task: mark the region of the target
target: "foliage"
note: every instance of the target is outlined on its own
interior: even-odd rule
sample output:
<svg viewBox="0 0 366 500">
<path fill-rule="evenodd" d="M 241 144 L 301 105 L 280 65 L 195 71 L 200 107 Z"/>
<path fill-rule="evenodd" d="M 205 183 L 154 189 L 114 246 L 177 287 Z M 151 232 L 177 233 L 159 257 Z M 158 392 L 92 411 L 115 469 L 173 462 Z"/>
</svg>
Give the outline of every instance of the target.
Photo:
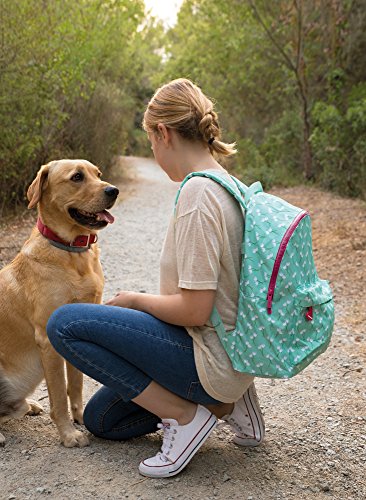
<svg viewBox="0 0 366 500">
<path fill-rule="evenodd" d="M 238 148 L 239 152 L 238 157 L 233 166 L 235 172 L 249 184 L 260 179 L 265 189 L 267 189 L 275 185 L 280 186 L 289 186 L 301 183 L 303 180 L 301 173 L 301 143 L 302 139 L 301 126 L 301 119 L 298 114 L 291 111 L 286 111 L 275 123 L 266 130 L 262 141 L 259 145 L 255 145 L 251 139 L 240 139 L 238 142 Z"/>
<path fill-rule="evenodd" d="M 313 119 L 315 124 L 311 138 L 316 159 L 321 169 L 319 177 L 322 184 L 325 188 L 335 190 L 344 195 L 365 197 L 366 181 L 366 97 L 352 103 L 344 113 L 333 104 L 327 104 L 323 102 L 316 103 L 313 112 Z"/>
<path fill-rule="evenodd" d="M 165 80 L 181 76 L 192 78 L 210 95 L 218 101 L 223 127 L 228 141 L 236 140 L 241 153 L 233 163 L 236 172 L 240 172 L 245 180 L 259 178 L 267 185 L 301 182 L 304 176 L 352 196 L 361 196 L 365 192 L 364 177 L 355 173 L 364 170 L 362 139 L 351 132 L 351 120 L 355 120 L 355 109 L 360 110 L 360 104 L 351 107 L 351 99 L 364 75 L 364 64 L 359 56 L 366 42 L 365 28 L 366 22 L 361 0 L 280 0 L 276 2 L 261 0 L 228 0 L 224 2 L 213 0 L 185 0 L 178 17 L 178 23 L 167 35 L 168 60 L 161 77 Z M 341 188 L 344 178 L 337 161 L 330 161 L 323 150 L 332 139 L 329 132 L 320 133 L 319 119 L 324 124 L 325 116 L 318 114 L 320 102 L 326 107 L 335 105 L 348 129 L 344 129 L 339 153 L 347 157 L 348 189 Z M 358 176 L 360 185 L 354 183 Z"/>
<path fill-rule="evenodd" d="M 205 92 L 218 102 L 224 128 L 240 137 L 249 136 L 260 139 L 266 126 L 270 125 L 272 116 L 276 116 L 288 97 L 287 91 L 288 85 L 282 83 L 292 79 L 287 69 L 279 65 L 275 60 L 268 64 L 266 54 L 269 49 L 269 44 L 264 34 L 257 27 L 251 16 L 249 7 L 245 3 L 232 0 L 225 2 L 217 2 L 213 0 L 185 0 L 178 17 L 178 24 L 168 33 L 167 50 L 169 58 L 164 68 L 163 79 L 168 80 L 172 78 L 183 76 L 191 78 L 203 87 Z"/>
<path fill-rule="evenodd" d="M 0 209 L 23 202 L 26 188 L 41 164 L 58 157 L 85 157 L 107 169 L 113 156 L 119 154 L 150 154 L 150 147 L 141 127 L 142 115 L 147 102 L 157 86 L 173 78 L 185 76 L 199 84 L 217 103 L 225 140 L 238 142 L 239 155 L 231 163 L 232 168 L 248 182 L 259 178 L 268 187 L 274 184 L 287 185 L 304 181 L 303 175 L 343 194 L 366 197 L 365 160 L 365 77 L 366 17 L 363 0 L 210 0 L 184 0 L 175 26 L 166 33 L 158 22 L 146 16 L 142 0 L 3 0 L 0 15 L 0 187 L 2 195 Z"/>
<path fill-rule="evenodd" d="M 72 0 L 3 0 L 1 15 L 0 58 L 0 131 L 2 138 L 0 150 L 0 187 L 2 195 L 0 209 L 23 200 L 26 187 L 41 164 L 55 158 L 69 156 L 89 158 L 106 169 L 113 155 L 125 152 L 134 134 L 136 114 L 141 112 L 145 98 L 152 90 L 149 78 L 152 66 L 160 64 L 160 56 L 151 50 L 162 32 L 161 27 L 145 19 L 143 0 L 81 0 L 77 3 Z"/>
</svg>

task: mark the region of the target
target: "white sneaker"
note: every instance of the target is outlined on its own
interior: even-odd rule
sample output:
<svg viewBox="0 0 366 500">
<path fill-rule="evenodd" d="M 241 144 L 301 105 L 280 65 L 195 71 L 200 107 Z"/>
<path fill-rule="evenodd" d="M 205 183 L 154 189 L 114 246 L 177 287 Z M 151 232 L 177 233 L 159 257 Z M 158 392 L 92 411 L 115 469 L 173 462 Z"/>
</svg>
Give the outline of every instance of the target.
<svg viewBox="0 0 366 500">
<path fill-rule="evenodd" d="M 234 443 L 243 446 L 248 446 L 253 447 L 261 444 L 265 435 L 265 426 L 263 416 L 259 405 L 258 398 L 255 388 L 254 383 L 252 383 L 239 401 L 236 402 L 232 413 L 221 418 L 226 422 L 229 423 L 235 434 L 233 439 Z"/>
<path fill-rule="evenodd" d="M 217 425 L 217 418 L 208 410 L 202 406 L 198 405 L 195 417 L 189 424 L 183 425 L 179 425 L 177 421 L 173 419 L 163 419 L 161 424 L 157 426 L 163 429 L 163 442 L 161 450 L 156 456 L 146 459 L 139 464 L 139 472 L 144 476 L 161 478 L 174 476 L 183 470 Z"/>
</svg>

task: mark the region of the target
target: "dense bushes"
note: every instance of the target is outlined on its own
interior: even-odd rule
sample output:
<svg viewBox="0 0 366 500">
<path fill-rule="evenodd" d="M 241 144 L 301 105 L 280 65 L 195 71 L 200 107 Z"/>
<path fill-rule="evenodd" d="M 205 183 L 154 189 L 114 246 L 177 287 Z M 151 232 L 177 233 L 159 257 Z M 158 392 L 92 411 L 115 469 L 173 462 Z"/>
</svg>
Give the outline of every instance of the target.
<svg viewBox="0 0 366 500">
<path fill-rule="evenodd" d="M 269 2 L 265 0 L 225 0 L 185 0 L 176 25 L 167 35 L 168 60 L 164 70 L 164 79 L 185 76 L 193 79 L 210 95 L 218 101 L 226 140 L 238 142 L 239 154 L 233 163 L 234 170 L 248 182 L 259 178 L 268 187 L 274 184 L 289 185 L 298 182 L 317 182 L 325 187 L 346 195 L 366 197 L 364 96 L 362 92 L 366 69 L 362 59 L 366 42 L 366 17 L 363 0 L 306 0 Z"/>
<path fill-rule="evenodd" d="M 160 58 L 152 50 L 159 35 L 159 28 L 148 24 L 145 17 L 143 0 L 88 0 L 76 1 L 2 0 L 0 58 L 1 111 L 0 118 L 0 188 L 1 192 L 0 211 L 23 201 L 26 187 L 41 164 L 58 157 L 84 157 L 107 168 L 114 154 L 123 154 L 134 140 L 136 115 L 141 113 L 146 95 L 152 92 L 149 82 L 150 68 L 159 64 Z"/>
<path fill-rule="evenodd" d="M 333 104 L 327 104 L 323 102 L 316 103 L 313 110 L 314 127 L 311 139 L 316 160 L 320 168 L 319 178 L 322 185 L 327 189 L 335 190 L 344 195 L 366 197 L 366 98 L 349 103 L 349 107 L 343 111 Z"/>
<path fill-rule="evenodd" d="M 238 144 L 239 153 L 232 166 L 235 170 L 248 184 L 260 179 L 264 187 L 268 188 L 274 185 L 281 186 L 290 186 L 303 182 L 301 156 L 301 146 L 302 142 L 301 127 L 301 120 L 298 114 L 291 111 L 287 111 L 280 117 L 278 121 L 269 127 L 265 132 L 261 143 L 255 145 L 251 139 L 239 139 Z"/>
<path fill-rule="evenodd" d="M 62 157 L 83 157 L 99 164 L 105 172 L 115 154 L 151 154 L 149 145 L 141 126 L 142 114 L 147 101 L 156 86 L 173 78 L 185 76 L 197 82 L 207 94 L 217 101 L 226 140 L 238 142 L 239 154 L 230 164 L 247 183 L 260 178 L 267 188 L 275 184 L 290 185 L 308 179 L 345 195 L 366 197 L 366 107 L 365 66 L 362 58 L 366 42 L 366 17 L 363 0 L 281 0 L 277 2 L 262 0 L 184 0 L 176 25 L 165 34 L 159 24 L 146 17 L 143 0 L 2 0 L 0 48 L 0 215 L 6 207 L 23 203 L 26 187 L 41 164 L 51 159 Z"/>
</svg>

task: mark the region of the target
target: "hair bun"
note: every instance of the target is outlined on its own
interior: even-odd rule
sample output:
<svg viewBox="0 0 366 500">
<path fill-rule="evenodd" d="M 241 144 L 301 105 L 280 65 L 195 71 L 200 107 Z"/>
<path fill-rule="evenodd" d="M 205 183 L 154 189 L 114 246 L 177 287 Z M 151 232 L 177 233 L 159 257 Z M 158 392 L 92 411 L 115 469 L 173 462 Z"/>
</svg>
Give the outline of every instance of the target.
<svg viewBox="0 0 366 500">
<path fill-rule="evenodd" d="M 157 133 L 159 123 L 163 123 L 166 126 L 175 130 L 185 139 L 195 141 L 202 141 L 210 148 L 210 152 L 218 158 L 235 154 L 235 144 L 227 144 L 221 141 L 220 129 L 217 115 L 214 109 L 213 102 L 203 94 L 202 90 L 192 82 L 184 78 L 180 78 L 172 81 L 159 88 L 151 99 L 144 114 L 143 127 L 147 132 Z"/>
</svg>

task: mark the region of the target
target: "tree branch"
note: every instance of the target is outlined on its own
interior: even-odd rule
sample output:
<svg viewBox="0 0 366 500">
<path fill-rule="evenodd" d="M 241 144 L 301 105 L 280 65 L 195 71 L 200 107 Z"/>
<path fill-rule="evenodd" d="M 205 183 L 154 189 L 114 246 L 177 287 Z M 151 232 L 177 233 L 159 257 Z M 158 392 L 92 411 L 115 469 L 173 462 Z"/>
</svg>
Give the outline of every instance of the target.
<svg viewBox="0 0 366 500">
<path fill-rule="evenodd" d="M 260 15 L 256 6 L 253 0 L 248 0 L 250 6 L 251 6 L 254 15 L 258 21 L 262 26 L 266 33 L 269 38 L 280 53 L 284 59 L 286 64 L 288 67 L 290 69 L 296 73 L 297 69 L 289 57 L 281 46 L 277 41 L 268 28 Z"/>
<path fill-rule="evenodd" d="M 302 0 L 294 0 L 294 5 L 298 15 L 297 24 L 298 29 L 297 38 L 297 43 L 296 66 L 296 71 L 299 72 L 301 60 L 303 56 L 303 39 L 302 35 L 303 25 L 303 9 Z"/>
</svg>

